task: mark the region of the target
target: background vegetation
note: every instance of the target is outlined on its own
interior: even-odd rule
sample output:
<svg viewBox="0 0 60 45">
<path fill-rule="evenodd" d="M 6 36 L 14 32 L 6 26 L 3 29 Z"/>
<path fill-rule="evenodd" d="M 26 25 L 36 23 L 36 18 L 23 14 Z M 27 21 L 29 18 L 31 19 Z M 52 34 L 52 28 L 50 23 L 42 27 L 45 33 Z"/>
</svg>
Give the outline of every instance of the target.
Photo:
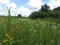
<svg viewBox="0 0 60 45">
<path fill-rule="evenodd" d="M 0 15 L 0 45 L 60 45 L 60 17 L 59 19 L 60 15 L 60 12 L 59 14 L 60 8 L 60 7 L 56 8 L 52 10 L 49 9 L 49 5 L 48 7 L 46 4 L 42 6 L 42 8 L 38 11 L 36 11 L 32 12 L 30 16 L 28 17 L 30 18 L 21 18 L 21 14 L 18 15 L 18 17 L 12 17 L 10 13 L 10 8 L 7 8 L 8 12 L 8 16 L 4 17 L 3 16 L 1 17 Z"/>
<path fill-rule="evenodd" d="M 43 5 L 39 11 L 35 11 L 31 13 L 29 17 L 33 19 L 42 18 L 40 19 L 49 17 L 52 18 L 59 18 L 60 16 L 60 12 L 59 14 L 60 10 L 60 7 L 58 7 L 52 10 L 50 8 L 47 4 Z"/>
</svg>

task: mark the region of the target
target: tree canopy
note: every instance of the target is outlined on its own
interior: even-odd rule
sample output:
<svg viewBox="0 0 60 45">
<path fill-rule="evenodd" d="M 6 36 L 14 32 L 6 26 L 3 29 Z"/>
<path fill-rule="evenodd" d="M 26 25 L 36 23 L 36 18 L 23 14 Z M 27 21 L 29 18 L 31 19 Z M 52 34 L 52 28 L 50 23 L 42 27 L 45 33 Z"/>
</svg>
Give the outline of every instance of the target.
<svg viewBox="0 0 60 45">
<path fill-rule="evenodd" d="M 36 19 L 37 18 L 48 18 L 46 17 L 56 18 L 60 17 L 60 7 L 54 8 L 52 11 L 50 8 L 50 6 L 49 6 L 46 4 L 42 6 L 40 10 L 39 8 L 39 11 L 35 11 L 31 13 L 29 17 L 32 18 Z"/>
</svg>

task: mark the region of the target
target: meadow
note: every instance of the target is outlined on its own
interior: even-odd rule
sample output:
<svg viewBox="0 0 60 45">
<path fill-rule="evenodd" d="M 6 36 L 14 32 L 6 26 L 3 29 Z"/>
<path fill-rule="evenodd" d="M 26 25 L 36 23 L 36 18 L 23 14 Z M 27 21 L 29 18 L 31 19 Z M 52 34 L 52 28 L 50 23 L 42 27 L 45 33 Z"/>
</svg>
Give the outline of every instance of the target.
<svg viewBox="0 0 60 45">
<path fill-rule="evenodd" d="M 60 45 L 60 25 L 58 22 L 57 24 L 57 19 L 51 19 L 53 18 L 49 19 L 51 18 L 45 19 L 37 19 L 35 20 L 27 18 L 10 18 L 8 21 L 8 17 L 0 17 L 0 45 Z"/>
</svg>

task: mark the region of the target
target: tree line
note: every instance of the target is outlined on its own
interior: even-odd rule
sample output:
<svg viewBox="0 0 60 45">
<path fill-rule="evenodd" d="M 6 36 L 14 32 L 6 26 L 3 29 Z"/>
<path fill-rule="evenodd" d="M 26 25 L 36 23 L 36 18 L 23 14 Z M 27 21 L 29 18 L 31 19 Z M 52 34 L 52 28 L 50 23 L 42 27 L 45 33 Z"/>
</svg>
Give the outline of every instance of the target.
<svg viewBox="0 0 60 45">
<path fill-rule="evenodd" d="M 49 6 L 46 4 L 42 6 L 40 10 L 39 8 L 39 11 L 35 11 L 30 14 L 29 18 L 35 19 L 40 18 L 42 19 L 50 17 L 51 18 L 59 18 L 60 16 L 60 7 L 54 8 L 52 11 L 50 8 L 50 6 Z"/>
</svg>

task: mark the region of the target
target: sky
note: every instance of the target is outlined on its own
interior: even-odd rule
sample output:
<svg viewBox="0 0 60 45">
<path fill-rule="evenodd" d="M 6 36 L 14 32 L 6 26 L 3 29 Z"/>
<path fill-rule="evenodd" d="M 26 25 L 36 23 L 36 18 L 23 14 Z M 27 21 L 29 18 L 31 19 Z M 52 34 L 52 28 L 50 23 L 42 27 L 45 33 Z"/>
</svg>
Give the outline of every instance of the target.
<svg viewBox="0 0 60 45">
<path fill-rule="evenodd" d="M 7 11 L 7 7 L 10 8 L 11 6 L 11 15 L 13 16 L 17 16 L 18 14 L 22 14 L 22 16 L 27 16 L 27 17 L 32 13 L 30 12 L 37 11 L 42 8 L 40 7 L 45 4 L 46 4 L 51 7 L 49 8 L 52 9 L 53 9 L 57 7 L 60 7 L 60 0 L 0 0 L 0 15 L 8 15 Z"/>
</svg>

